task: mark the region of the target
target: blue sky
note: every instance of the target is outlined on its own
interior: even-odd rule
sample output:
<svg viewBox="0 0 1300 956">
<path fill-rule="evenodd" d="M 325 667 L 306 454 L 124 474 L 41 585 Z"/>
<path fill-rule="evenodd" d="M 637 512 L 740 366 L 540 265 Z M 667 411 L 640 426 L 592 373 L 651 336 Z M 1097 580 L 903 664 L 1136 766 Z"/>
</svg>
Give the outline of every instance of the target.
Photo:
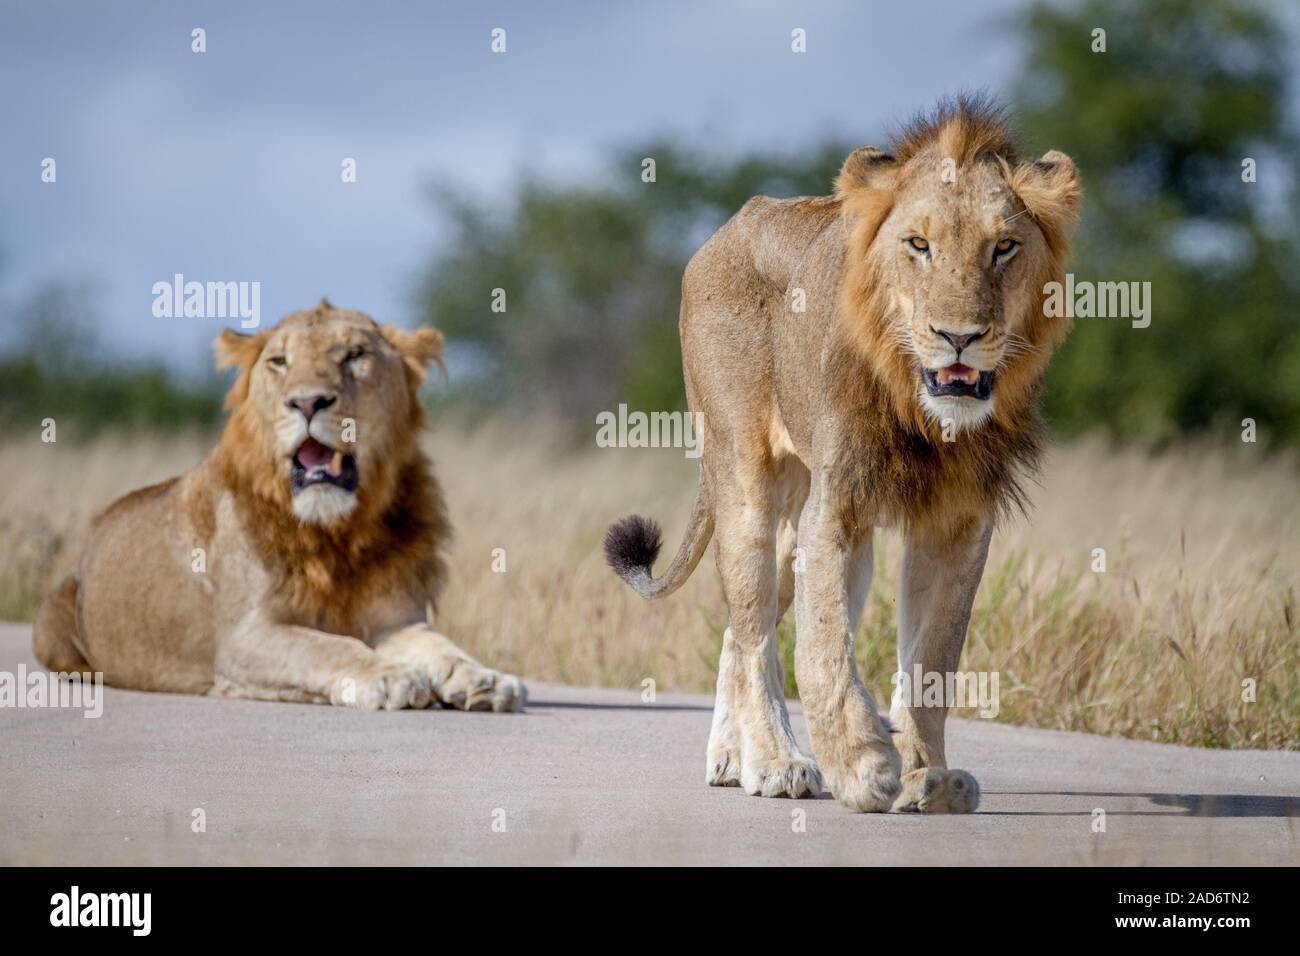
<svg viewBox="0 0 1300 956">
<path fill-rule="evenodd" d="M 301 3 L 197 2 L 45 3 L 6 6 L 0 38 L 0 81 L 6 91 L 0 159 L 0 299 L 7 314 L 50 279 L 91 279 L 101 295 L 95 319 L 124 355 L 163 358 L 179 370 L 201 367 L 221 320 L 153 317 L 151 286 L 179 272 L 196 281 L 260 281 L 264 323 L 327 295 L 337 304 L 366 310 L 382 321 L 412 323 L 411 292 L 419 269 L 438 246 L 439 225 L 426 191 L 436 181 L 486 194 L 508 187 L 521 170 L 569 179 L 591 175 L 611 148 L 667 132 L 724 152 L 753 147 L 796 149 L 833 137 L 877 142 L 894 123 L 946 93 L 977 87 L 1002 92 L 1019 67 L 1019 51 L 997 35 L 996 18 L 1016 7 L 1016 0 L 897 2 L 488 2 Z M 488 48 L 493 27 L 507 30 L 507 53 L 497 56 Z M 346 156 L 357 160 L 358 182 L 342 184 L 339 165 Z M 191 53 L 191 29 L 205 28 L 208 52 Z M 57 160 L 58 182 L 39 181 L 44 157 Z M 794 27 L 807 31 L 807 54 L 789 50 Z"/>
</svg>

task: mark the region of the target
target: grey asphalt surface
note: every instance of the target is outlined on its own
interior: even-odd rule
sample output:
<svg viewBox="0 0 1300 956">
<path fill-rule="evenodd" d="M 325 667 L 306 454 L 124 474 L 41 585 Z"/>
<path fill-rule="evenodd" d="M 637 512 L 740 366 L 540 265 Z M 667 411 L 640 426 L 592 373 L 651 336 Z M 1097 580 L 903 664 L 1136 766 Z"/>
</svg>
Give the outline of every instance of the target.
<svg viewBox="0 0 1300 956">
<path fill-rule="evenodd" d="M 530 683 L 530 711 L 516 716 L 439 711 L 368 713 L 322 706 L 217 700 L 106 689 L 102 718 L 86 719 L 80 710 L 0 708 L 0 864 L 895 864 L 1300 864 L 1300 752 L 1202 750 L 973 721 L 950 723 L 949 759 L 977 775 L 985 794 L 979 812 L 971 816 L 855 815 L 830 800 L 773 800 L 703 785 L 705 749 L 712 705 L 707 696 L 661 693 L 653 704 L 642 703 L 639 692 Z M 35 670 L 27 625 L 0 625 L 0 671 Z M 795 728 L 806 745 L 802 713 L 793 705 Z M 1094 832 L 1095 809 L 1105 810 L 1105 832 Z"/>
</svg>

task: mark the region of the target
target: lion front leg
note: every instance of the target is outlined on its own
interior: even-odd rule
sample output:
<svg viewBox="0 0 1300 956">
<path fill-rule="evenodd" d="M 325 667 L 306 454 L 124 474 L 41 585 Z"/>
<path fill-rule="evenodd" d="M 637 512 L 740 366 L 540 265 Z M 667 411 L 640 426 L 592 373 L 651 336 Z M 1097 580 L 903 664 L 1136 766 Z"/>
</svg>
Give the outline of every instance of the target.
<svg viewBox="0 0 1300 956">
<path fill-rule="evenodd" d="M 867 529 L 850 536 L 839 516 L 823 505 L 822 484 L 816 483 L 799 523 L 799 546 L 803 560 L 795 582 L 796 632 L 795 670 L 814 751 L 830 790 L 841 803 L 858 812 L 887 812 L 899 793 L 900 757 L 870 695 L 860 679 L 853 654 L 853 628 L 865 597 L 864 582 L 869 583 L 871 552 Z"/>
<path fill-rule="evenodd" d="M 430 681 L 435 697 L 445 705 L 459 709 L 504 712 L 519 712 L 526 702 L 526 688 L 519 678 L 484 667 L 443 635 L 433 630 L 427 623 L 418 622 L 381 634 L 374 642 L 374 650 L 382 658 L 419 670 Z"/>
<path fill-rule="evenodd" d="M 898 632 L 898 677 L 889 712 L 902 762 L 903 791 L 895 806 L 895 810 L 936 813 L 965 813 L 974 811 L 979 804 L 980 790 L 975 778 L 965 771 L 947 769 L 943 735 L 951 700 L 934 701 L 925 691 L 926 685 L 957 686 L 956 677 L 974 599 L 983 572 L 992 531 L 992 521 L 971 520 L 954 530 L 919 529 L 909 534 L 905 545 L 900 588 Z"/>
<path fill-rule="evenodd" d="M 214 696 L 309 702 L 328 702 L 334 705 L 362 709 L 427 708 L 433 699 L 429 680 L 419 670 L 381 657 L 358 639 L 300 626 L 279 624 L 254 615 L 216 644 L 214 684 L 209 693 Z"/>
</svg>

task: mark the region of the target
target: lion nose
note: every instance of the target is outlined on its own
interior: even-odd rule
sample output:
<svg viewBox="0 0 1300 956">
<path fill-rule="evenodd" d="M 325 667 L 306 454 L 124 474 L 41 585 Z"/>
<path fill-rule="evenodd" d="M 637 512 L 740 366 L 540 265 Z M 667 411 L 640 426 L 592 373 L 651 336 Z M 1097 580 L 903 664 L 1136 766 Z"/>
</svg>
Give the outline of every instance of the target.
<svg viewBox="0 0 1300 956">
<path fill-rule="evenodd" d="M 931 325 L 931 331 L 944 339 L 952 346 L 959 357 L 961 352 L 972 342 L 982 337 L 987 333 L 987 329 L 981 332 L 961 334 L 935 328 Z"/>
<path fill-rule="evenodd" d="M 305 396 L 292 396 L 284 401 L 287 407 L 298 410 L 309 423 L 315 413 L 334 404 L 336 400 L 336 395 L 316 394 Z"/>
</svg>

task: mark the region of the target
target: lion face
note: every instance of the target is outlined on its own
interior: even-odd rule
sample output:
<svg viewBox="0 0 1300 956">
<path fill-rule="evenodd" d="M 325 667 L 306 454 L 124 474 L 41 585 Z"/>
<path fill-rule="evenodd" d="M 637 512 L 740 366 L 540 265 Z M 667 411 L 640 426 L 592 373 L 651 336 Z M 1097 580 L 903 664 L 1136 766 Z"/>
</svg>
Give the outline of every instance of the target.
<svg viewBox="0 0 1300 956">
<path fill-rule="evenodd" d="M 1052 150 L 1036 162 L 1020 163 L 999 115 L 956 106 L 912 127 L 891 155 L 869 146 L 855 151 L 846 161 L 836 187 L 852 229 L 848 313 L 858 317 L 857 337 L 890 384 L 899 403 L 909 405 L 932 422 L 974 429 L 997 415 L 1000 404 L 1023 408 L 1045 365 L 1047 357 L 1068 331 L 1068 320 L 1046 318 L 1042 307 L 1045 285 L 1058 277 L 1068 250 L 1068 233 L 1077 212 L 1079 189 L 1075 167 L 1066 155 Z"/>
<path fill-rule="evenodd" d="M 1025 324 L 1027 308 L 1033 304 L 1025 295 L 1047 263 L 1046 240 L 1032 218 L 1022 214 L 1023 207 L 997 165 L 987 163 L 961 170 L 964 180 L 958 188 L 932 189 L 925 179 L 943 175 L 936 156 L 909 169 L 873 245 L 894 292 L 894 306 L 888 317 L 900 346 L 915 359 L 915 396 L 926 414 L 938 421 L 952 421 L 959 427 L 976 427 L 995 412 L 999 370 L 1028 345 Z"/>
<path fill-rule="evenodd" d="M 411 452 L 420 415 L 416 390 L 425 364 L 440 355 L 441 336 L 430 328 L 411 333 L 379 325 L 362 313 L 338 310 L 324 303 L 317 309 L 289 314 L 271 330 L 250 338 L 228 331 L 217 342 L 219 362 L 240 365 L 242 372 L 227 402 L 237 408 L 231 421 L 254 447 L 242 453 L 258 456 L 261 473 L 303 523 L 329 525 L 347 520 L 363 497 L 388 497 L 397 467 Z"/>
</svg>

